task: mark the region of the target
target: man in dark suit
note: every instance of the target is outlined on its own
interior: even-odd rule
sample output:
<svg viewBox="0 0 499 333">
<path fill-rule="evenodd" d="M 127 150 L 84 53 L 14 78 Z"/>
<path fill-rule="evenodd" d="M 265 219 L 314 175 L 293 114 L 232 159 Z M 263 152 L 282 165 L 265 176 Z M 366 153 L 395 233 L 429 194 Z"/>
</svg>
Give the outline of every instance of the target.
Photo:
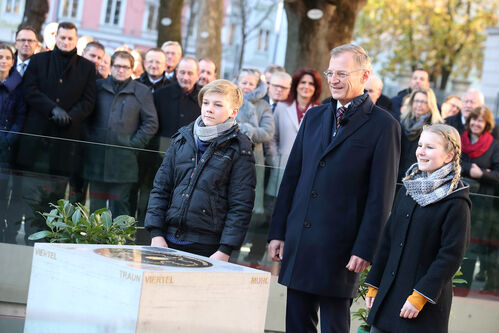
<svg viewBox="0 0 499 333">
<path fill-rule="evenodd" d="M 446 124 L 450 125 L 457 129 L 460 135 L 465 131 L 465 125 L 468 118 L 472 110 L 485 104 L 484 96 L 482 92 L 476 89 L 471 88 L 465 93 L 462 98 L 462 108 L 456 115 L 449 117 L 445 119 Z M 499 127 L 496 125 L 492 131 L 493 138 L 499 141 Z"/>
<path fill-rule="evenodd" d="M 94 64 L 76 53 L 77 35 L 77 28 L 73 23 L 63 22 L 58 25 L 56 36 L 56 45 L 53 51 L 39 53 L 32 56 L 24 77 L 24 90 L 25 98 L 28 109 L 24 132 L 38 136 L 27 135 L 21 137 L 17 159 L 18 166 L 24 170 L 38 172 L 38 185 L 34 186 L 27 178 L 23 182 L 23 188 L 24 196 L 30 196 L 35 203 L 40 201 L 40 205 L 36 210 L 49 208 L 47 201 L 53 201 L 64 197 L 68 176 L 72 192 L 82 192 L 82 184 L 76 184 L 74 180 L 81 179 L 73 174 L 80 160 L 82 146 L 71 140 L 82 140 L 84 122 L 93 110 L 96 96 L 95 80 L 96 70 Z M 44 178 L 47 183 L 40 186 L 41 174 L 51 175 Z M 42 199 L 35 198 L 43 187 Z M 25 234 L 29 235 L 27 227 Z"/>
<path fill-rule="evenodd" d="M 14 65 L 21 76 L 21 78 L 24 74 L 30 61 L 30 58 L 33 56 L 38 45 L 38 39 L 37 41 L 36 31 L 30 27 L 26 26 L 19 29 L 16 34 L 16 39 L 14 45 L 16 49 L 16 57 Z"/>
<path fill-rule="evenodd" d="M 200 89 L 198 85 L 196 84 L 199 78 L 199 65 L 197 59 L 187 56 L 180 60 L 176 70 L 176 81 L 154 92 L 154 99 L 159 121 L 159 129 L 158 134 L 161 139 L 160 151 L 164 151 L 169 143 L 169 140 L 177 131 L 181 127 L 189 124 L 197 118 L 201 113 L 197 98 Z"/>
<path fill-rule="evenodd" d="M 352 44 L 348 44 L 332 49 L 329 69 L 325 72 L 333 98 L 331 103 L 313 108 L 306 113 L 301 125 L 286 167 L 276 202 L 269 233 L 269 253 L 272 260 L 282 262 L 278 281 L 287 287 L 286 332 L 315 332 L 320 307 L 322 332 L 349 332 L 350 320 L 349 310 L 353 297 L 357 295 L 358 276 L 372 261 L 382 228 L 388 217 L 394 195 L 400 151 L 400 127 L 397 121 L 386 111 L 374 105 L 363 88 L 371 73 L 370 59 L 361 47 Z"/>
<path fill-rule="evenodd" d="M 394 117 L 398 120 L 400 119 L 401 112 L 400 110 L 403 103 L 404 98 L 408 95 L 413 91 L 422 88 L 430 88 L 429 73 L 424 69 L 418 67 L 412 74 L 410 81 L 410 87 L 406 89 L 399 91 L 397 95 L 392 98 L 392 107 L 391 112 Z"/>
</svg>

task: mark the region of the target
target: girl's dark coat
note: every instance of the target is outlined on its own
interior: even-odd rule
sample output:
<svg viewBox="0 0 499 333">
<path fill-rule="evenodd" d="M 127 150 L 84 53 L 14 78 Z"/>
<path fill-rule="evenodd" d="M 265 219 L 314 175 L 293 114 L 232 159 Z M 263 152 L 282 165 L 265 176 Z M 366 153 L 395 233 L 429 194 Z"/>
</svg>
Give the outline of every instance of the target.
<svg viewBox="0 0 499 333">
<path fill-rule="evenodd" d="M 392 332 L 447 332 L 452 298 L 452 277 L 459 268 L 469 241 L 470 223 L 470 201 L 468 188 L 461 187 L 443 199 L 424 207 L 417 204 L 406 192 L 405 187 L 399 191 L 390 217 L 387 224 L 371 270 L 366 280 L 367 284 L 379 289 L 367 321 L 379 328 Z M 414 289 L 429 300 L 415 319 L 404 319 L 400 317 L 400 311 L 408 296 L 412 294 Z"/>
</svg>

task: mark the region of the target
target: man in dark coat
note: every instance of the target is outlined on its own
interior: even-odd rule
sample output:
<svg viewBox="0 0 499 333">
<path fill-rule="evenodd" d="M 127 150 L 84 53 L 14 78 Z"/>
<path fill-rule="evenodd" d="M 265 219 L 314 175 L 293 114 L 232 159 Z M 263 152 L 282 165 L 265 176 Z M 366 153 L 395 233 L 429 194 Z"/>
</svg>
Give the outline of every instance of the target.
<svg viewBox="0 0 499 333">
<path fill-rule="evenodd" d="M 317 310 L 320 306 L 322 332 L 349 332 L 350 320 L 349 310 L 353 297 L 357 295 L 358 275 L 372 262 L 382 228 L 387 219 L 394 195 L 400 151 L 400 125 L 389 113 L 373 104 L 368 94 L 363 92 L 371 71 L 370 59 L 361 47 L 348 43 L 332 50 L 330 64 L 326 74 L 333 98 L 331 103 L 310 109 L 305 115 L 287 163 L 276 202 L 269 233 L 269 253 L 272 260 L 282 262 L 278 283 L 287 286 L 286 332 L 316 332 Z"/>
<path fill-rule="evenodd" d="M 111 61 L 111 77 L 97 81 L 97 98 L 95 111 L 89 119 L 87 130 L 87 137 L 89 141 L 103 143 L 107 145 L 89 145 L 87 149 L 86 163 L 84 169 L 85 179 L 89 180 L 90 188 L 90 205 L 91 211 L 106 207 L 106 200 L 109 200 L 109 207 L 114 216 L 130 214 L 129 207 L 129 196 L 132 184 L 138 181 L 137 150 L 132 148 L 144 148 L 156 132 L 158 127 L 157 115 L 154 105 L 151 91 L 144 85 L 131 79 L 134 60 L 132 55 L 125 51 L 118 51 L 113 54 Z M 122 146 L 127 148 L 120 148 L 115 146 Z"/>
<path fill-rule="evenodd" d="M 429 73 L 425 69 L 419 68 L 412 73 L 410 83 L 410 87 L 406 89 L 399 91 L 397 95 L 392 98 L 392 107 L 391 112 L 394 117 L 399 121 L 401 113 L 401 108 L 404 98 L 408 95 L 413 91 L 422 88 L 430 88 Z"/>
<path fill-rule="evenodd" d="M 81 145 L 70 140 L 82 140 L 84 122 L 93 110 L 95 101 L 95 67 L 93 63 L 76 54 L 77 28 L 72 22 L 61 22 L 58 26 L 56 37 L 56 45 L 53 51 L 39 53 L 32 56 L 23 78 L 24 86 L 24 95 L 27 106 L 27 115 L 24 132 L 37 135 L 23 135 L 19 141 L 19 148 L 16 160 L 19 168 L 24 170 L 38 172 L 37 177 L 24 177 L 20 186 L 15 186 L 23 193 L 16 193 L 23 201 L 30 202 L 33 212 L 49 208 L 48 203 L 64 197 L 68 178 L 72 189 L 76 188 L 80 193 L 82 184 L 76 184 L 73 176 L 81 151 Z M 25 228 L 27 236 L 39 228 L 38 223 L 44 225 L 43 220 L 34 212 L 33 229 L 27 224 Z M 48 174 L 48 177 L 43 177 L 39 174 Z"/>
<path fill-rule="evenodd" d="M 24 88 L 25 98 L 28 108 L 25 132 L 40 135 L 81 140 L 84 121 L 93 111 L 95 100 L 95 67 L 93 63 L 81 57 L 76 54 L 77 30 L 73 23 L 63 22 L 59 24 L 56 36 L 56 46 L 53 51 L 45 52 L 34 55 L 31 60 L 24 77 Z M 47 157 L 49 161 L 41 168 L 35 170 L 60 175 L 69 175 L 72 170 L 69 157 L 74 153 L 75 145 L 64 141 L 49 139 L 43 141 L 38 138 L 25 137 L 29 142 L 21 142 L 18 160 L 19 165 L 27 169 L 33 169 L 33 163 L 38 162 Z"/>
<path fill-rule="evenodd" d="M 154 92 L 154 99 L 159 121 L 159 129 L 158 134 L 160 137 L 160 150 L 165 151 L 169 143 L 169 139 L 178 131 L 178 129 L 191 123 L 200 115 L 200 107 L 197 100 L 200 88 L 195 84 L 199 78 L 199 65 L 196 59 L 192 57 L 183 57 L 177 67 L 177 81 L 174 82 Z"/>
<path fill-rule="evenodd" d="M 482 92 L 476 89 L 470 89 L 463 95 L 462 99 L 463 105 L 461 110 L 456 115 L 449 117 L 445 119 L 446 124 L 450 125 L 457 129 L 460 135 L 465 131 L 465 125 L 468 118 L 472 110 L 476 108 L 485 104 L 484 96 Z M 493 135 L 494 139 L 499 140 L 499 127 L 496 125 L 491 133 Z"/>
<path fill-rule="evenodd" d="M 182 57 L 182 48 L 180 44 L 176 41 L 167 41 L 162 44 L 161 49 L 166 56 L 166 70 L 165 75 L 169 84 L 177 80 L 176 74 L 176 70 L 180 61 Z"/>
<path fill-rule="evenodd" d="M 144 57 L 144 65 L 145 70 L 137 80 L 141 83 L 149 87 L 153 93 L 157 90 L 168 84 L 173 82 L 167 78 L 166 67 L 166 57 L 164 53 L 161 49 L 157 48 L 152 48 L 147 51 Z"/>
</svg>

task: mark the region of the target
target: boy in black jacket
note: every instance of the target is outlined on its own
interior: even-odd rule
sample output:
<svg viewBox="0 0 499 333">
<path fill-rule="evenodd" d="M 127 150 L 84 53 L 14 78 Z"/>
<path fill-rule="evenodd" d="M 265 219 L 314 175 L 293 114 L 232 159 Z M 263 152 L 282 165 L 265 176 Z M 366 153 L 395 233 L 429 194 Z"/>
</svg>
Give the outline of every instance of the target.
<svg viewBox="0 0 499 333">
<path fill-rule="evenodd" d="M 250 220 L 254 202 L 254 192 L 256 180 L 252 144 L 249 138 L 239 131 L 235 118 L 242 103 L 242 91 L 228 80 L 216 80 L 205 86 L 199 93 L 198 100 L 201 107 L 201 116 L 191 124 L 181 128 L 174 136 L 161 166 L 156 175 L 153 189 L 150 195 L 145 224 L 152 237 L 151 246 L 169 247 L 221 260 L 228 261 L 232 250 L 240 247 L 244 239 Z"/>
</svg>

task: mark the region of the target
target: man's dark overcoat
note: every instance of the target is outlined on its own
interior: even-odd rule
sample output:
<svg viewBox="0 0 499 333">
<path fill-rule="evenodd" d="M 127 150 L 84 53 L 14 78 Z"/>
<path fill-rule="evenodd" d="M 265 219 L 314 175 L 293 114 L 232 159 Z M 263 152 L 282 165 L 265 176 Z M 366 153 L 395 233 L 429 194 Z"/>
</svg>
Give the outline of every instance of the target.
<svg viewBox="0 0 499 333">
<path fill-rule="evenodd" d="M 82 139 L 84 122 L 93 110 L 96 96 L 95 79 L 95 64 L 77 55 L 75 51 L 65 59 L 60 50 L 56 50 L 33 55 L 23 78 L 25 99 L 27 106 L 27 115 L 24 132 L 47 136 L 74 139 Z M 80 146 L 71 142 L 27 136 L 22 136 L 20 140 L 17 161 L 21 167 L 31 169 L 41 154 L 49 153 L 50 164 L 47 169 L 41 169 L 37 171 L 61 174 L 71 174 L 76 166 L 75 157 L 79 156 Z M 57 106 L 63 108 L 71 117 L 71 125 L 61 126 L 51 120 L 53 108 Z M 69 164 L 68 159 L 72 160 Z"/>
<path fill-rule="evenodd" d="M 284 256 L 278 281 L 290 288 L 310 293 L 333 297 L 353 298 L 357 293 L 358 275 L 345 268 L 352 254 L 372 262 L 382 227 L 388 218 L 394 194 L 400 151 L 400 127 L 397 121 L 386 111 L 374 105 L 366 93 L 361 104 L 348 110 L 348 122 L 342 126 L 336 138 L 331 142 L 334 111 L 337 101 L 310 109 L 306 114 L 301 125 L 287 164 L 276 202 L 268 238 L 284 240 Z"/>
<path fill-rule="evenodd" d="M 137 81 L 130 80 L 118 93 L 113 90 L 112 76 L 108 77 L 97 81 L 97 98 L 95 111 L 89 118 L 86 137 L 88 141 L 108 144 L 111 146 L 95 145 L 88 145 L 84 171 L 85 178 L 91 181 L 114 183 L 132 183 L 138 181 L 137 150 L 119 148 L 115 146 L 138 148 L 144 148 L 157 131 L 158 127 L 157 116 L 151 92 L 149 88 Z"/>
<path fill-rule="evenodd" d="M 386 226 L 371 270 L 365 282 L 379 289 L 367 321 L 381 329 L 391 332 L 411 333 L 430 332 L 448 332 L 448 322 L 452 299 L 452 277 L 459 268 L 469 241 L 470 225 L 470 207 L 469 190 L 461 186 L 461 188 L 439 201 L 424 207 L 419 206 L 406 192 L 405 188 L 401 189 L 397 196 L 391 216 Z M 429 299 L 415 319 L 400 318 L 400 310 L 414 289 Z"/>
<path fill-rule="evenodd" d="M 93 110 L 96 97 L 95 75 L 95 65 L 86 59 L 75 54 L 71 56 L 67 65 L 62 71 L 58 67 L 60 55 L 55 51 L 38 53 L 32 56 L 24 77 L 24 85 L 25 99 L 28 106 L 28 114 L 25 131 L 31 133 L 76 139 L 80 139 L 82 134 L 84 120 L 90 115 Z M 69 113 L 72 119 L 70 126 L 61 127 L 50 120 L 52 108 L 59 106 Z"/>
<path fill-rule="evenodd" d="M 154 102 L 158 113 L 159 127 L 158 135 L 162 137 L 172 137 L 180 128 L 189 124 L 198 118 L 201 114 L 201 109 L 198 103 L 198 95 L 200 88 L 196 85 L 194 85 L 194 89 L 189 93 L 185 94 L 177 81 L 176 81 L 168 85 L 155 91 L 154 94 Z"/>
</svg>

